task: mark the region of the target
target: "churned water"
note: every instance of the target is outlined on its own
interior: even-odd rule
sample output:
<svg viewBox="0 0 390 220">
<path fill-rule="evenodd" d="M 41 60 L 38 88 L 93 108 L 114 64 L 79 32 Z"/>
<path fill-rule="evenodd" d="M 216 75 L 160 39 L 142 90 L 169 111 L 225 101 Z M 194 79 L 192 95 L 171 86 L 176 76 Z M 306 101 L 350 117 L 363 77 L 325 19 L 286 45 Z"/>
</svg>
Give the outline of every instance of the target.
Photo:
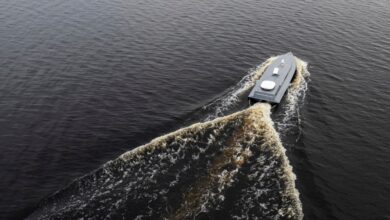
<svg viewBox="0 0 390 220">
<path fill-rule="evenodd" d="M 128 217 L 138 215 L 166 218 L 219 217 L 243 218 L 264 217 L 319 219 L 389 219 L 390 197 L 389 102 L 390 58 L 390 4 L 388 0 L 265 1 L 239 0 L 185 1 L 83 0 L 1 0 L 0 7 L 0 219 L 59 217 Z M 247 109 L 246 96 L 253 82 L 272 57 L 289 51 L 300 57 L 302 80 L 290 89 L 283 104 L 271 114 L 266 106 L 260 105 Z M 275 141 L 269 144 L 267 137 Z"/>
</svg>

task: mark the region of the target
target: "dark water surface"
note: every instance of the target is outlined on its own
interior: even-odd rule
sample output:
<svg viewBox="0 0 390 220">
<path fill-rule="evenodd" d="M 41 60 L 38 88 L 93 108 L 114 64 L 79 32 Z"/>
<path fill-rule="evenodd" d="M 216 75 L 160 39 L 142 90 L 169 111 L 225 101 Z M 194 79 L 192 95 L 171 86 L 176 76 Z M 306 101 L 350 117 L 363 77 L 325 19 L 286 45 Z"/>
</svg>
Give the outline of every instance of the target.
<svg viewBox="0 0 390 220">
<path fill-rule="evenodd" d="M 0 10 L 0 215 L 0 219 L 16 219 L 24 217 L 33 211 L 40 200 L 119 155 L 162 134 L 191 123 L 202 117 L 200 108 L 223 94 L 252 69 L 271 56 L 289 51 L 308 62 L 311 75 L 305 103 L 300 110 L 301 128 L 296 128 L 292 137 L 300 130 L 299 141 L 285 145 L 295 174 L 306 219 L 390 219 L 390 177 L 389 120 L 390 94 L 388 88 L 390 77 L 390 2 L 386 0 L 288 1 L 137 1 L 35 0 L 2 0 Z"/>
</svg>

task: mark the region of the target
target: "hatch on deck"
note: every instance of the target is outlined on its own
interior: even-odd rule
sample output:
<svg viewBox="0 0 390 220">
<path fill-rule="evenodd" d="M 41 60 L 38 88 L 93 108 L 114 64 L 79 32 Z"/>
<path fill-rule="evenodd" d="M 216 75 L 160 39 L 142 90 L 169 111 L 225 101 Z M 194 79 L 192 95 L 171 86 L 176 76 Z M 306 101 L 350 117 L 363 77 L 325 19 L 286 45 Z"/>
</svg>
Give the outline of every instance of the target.
<svg viewBox="0 0 390 220">
<path fill-rule="evenodd" d="M 276 84 L 274 81 L 266 80 L 261 83 L 261 88 L 265 90 L 270 90 L 274 89 L 274 88 Z"/>
<path fill-rule="evenodd" d="M 276 66 L 273 70 L 273 75 L 277 75 L 279 71 L 279 68 L 277 67 Z"/>
</svg>

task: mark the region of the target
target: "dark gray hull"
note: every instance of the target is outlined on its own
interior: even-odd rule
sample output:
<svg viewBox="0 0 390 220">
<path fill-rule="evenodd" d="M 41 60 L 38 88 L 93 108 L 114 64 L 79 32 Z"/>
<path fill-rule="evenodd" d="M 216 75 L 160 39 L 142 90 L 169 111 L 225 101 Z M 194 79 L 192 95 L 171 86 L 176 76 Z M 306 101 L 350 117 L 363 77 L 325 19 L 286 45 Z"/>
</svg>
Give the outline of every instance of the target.
<svg viewBox="0 0 390 220">
<path fill-rule="evenodd" d="M 280 56 L 274 61 L 270 64 L 263 74 L 259 80 L 257 80 L 255 85 L 250 93 L 248 97 L 250 104 L 258 102 L 267 102 L 273 104 L 279 104 L 286 92 L 296 71 L 296 64 L 294 55 L 290 52 Z"/>
</svg>

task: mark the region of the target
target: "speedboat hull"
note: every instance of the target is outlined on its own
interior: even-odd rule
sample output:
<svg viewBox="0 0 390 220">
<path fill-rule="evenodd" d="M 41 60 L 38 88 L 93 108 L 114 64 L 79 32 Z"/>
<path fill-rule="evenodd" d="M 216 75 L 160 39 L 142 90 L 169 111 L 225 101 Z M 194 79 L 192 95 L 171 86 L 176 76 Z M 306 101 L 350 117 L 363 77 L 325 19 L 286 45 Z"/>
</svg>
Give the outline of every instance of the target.
<svg viewBox="0 0 390 220">
<path fill-rule="evenodd" d="M 267 68 L 259 80 L 257 80 L 255 85 L 249 94 L 248 98 L 250 105 L 259 102 L 266 102 L 272 104 L 279 104 L 286 92 L 295 74 L 296 70 L 296 64 L 294 55 L 290 52 L 280 56 L 273 61 Z"/>
</svg>

